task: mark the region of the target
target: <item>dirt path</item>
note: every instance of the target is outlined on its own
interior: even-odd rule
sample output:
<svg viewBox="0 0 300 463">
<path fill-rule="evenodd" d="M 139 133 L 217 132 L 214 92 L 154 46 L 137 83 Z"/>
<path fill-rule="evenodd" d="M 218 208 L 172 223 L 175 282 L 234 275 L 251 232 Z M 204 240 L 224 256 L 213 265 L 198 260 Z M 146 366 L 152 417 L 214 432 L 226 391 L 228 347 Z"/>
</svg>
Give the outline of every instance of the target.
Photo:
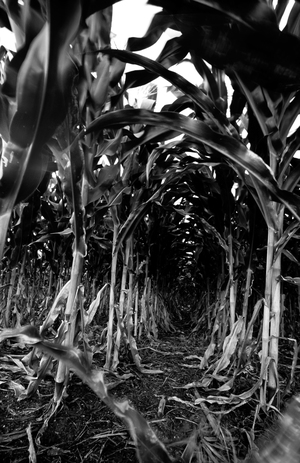
<svg viewBox="0 0 300 463">
<path fill-rule="evenodd" d="M 163 336 L 157 341 L 145 340 L 139 343 L 139 352 L 143 363 L 148 369 L 162 372 L 154 374 L 140 374 L 123 351 L 117 375 L 107 375 L 107 382 L 113 386 L 110 392 L 114 397 L 121 400 L 127 398 L 134 407 L 143 415 L 174 458 L 181 455 L 190 437 L 194 432 L 195 446 L 200 439 L 202 450 L 207 456 L 211 452 L 219 462 L 228 460 L 220 444 L 220 438 L 216 431 L 219 419 L 224 428 L 230 430 L 231 436 L 225 434 L 225 439 L 233 440 L 238 457 L 245 458 L 248 443 L 244 429 L 250 429 L 253 421 L 255 406 L 250 402 L 235 410 L 229 407 L 227 415 L 224 405 L 220 414 L 220 405 L 209 405 L 209 411 L 218 413 L 208 414 L 206 405 L 194 405 L 195 400 L 200 397 L 207 398 L 207 392 L 192 386 L 192 382 L 201 380 L 202 374 L 199 365 L 203 349 L 196 337 L 179 332 L 172 335 Z M 53 392 L 53 378 L 47 378 L 40 387 L 38 393 L 32 398 L 19 401 L 16 397 L 24 392 L 19 386 L 27 387 L 28 381 L 20 364 L 20 351 L 15 352 L 12 346 L 1 353 L 0 362 L 1 375 L 0 394 L 1 431 L 0 440 L 0 460 L 4 462 L 17 463 L 29 461 L 29 444 L 32 435 L 38 463 L 59 462 L 71 463 L 92 462 L 116 462 L 131 463 L 136 461 L 134 445 L 124 425 L 76 376 L 72 375 L 68 389 L 68 394 L 58 412 L 51 419 L 43 434 L 39 435 Z M 94 355 L 94 368 L 101 368 L 104 363 L 104 353 Z M 127 380 L 122 380 L 122 375 L 126 375 Z"/>
</svg>

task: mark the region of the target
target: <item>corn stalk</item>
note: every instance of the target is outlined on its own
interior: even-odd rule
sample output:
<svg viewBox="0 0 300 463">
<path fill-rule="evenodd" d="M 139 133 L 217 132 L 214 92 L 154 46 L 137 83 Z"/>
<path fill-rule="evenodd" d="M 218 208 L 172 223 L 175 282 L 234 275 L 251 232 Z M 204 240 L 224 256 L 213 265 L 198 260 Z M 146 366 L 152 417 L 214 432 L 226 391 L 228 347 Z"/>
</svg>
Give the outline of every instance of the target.
<svg viewBox="0 0 300 463">
<path fill-rule="evenodd" d="M 117 213 L 114 206 L 111 206 L 111 214 L 113 221 L 113 237 L 112 246 L 111 269 L 110 294 L 109 301 L 109 315 L 107 329 L 107 342 L 106 357 L 105 368 L 110 370 L 113 344 L 113 324 L 115 316 L 115 298 L 116 276 L 118 253 L 116 250 L 116 246 L 117 238 L 119 230 L 119 221 L 117 217 Z"/>
</svg>

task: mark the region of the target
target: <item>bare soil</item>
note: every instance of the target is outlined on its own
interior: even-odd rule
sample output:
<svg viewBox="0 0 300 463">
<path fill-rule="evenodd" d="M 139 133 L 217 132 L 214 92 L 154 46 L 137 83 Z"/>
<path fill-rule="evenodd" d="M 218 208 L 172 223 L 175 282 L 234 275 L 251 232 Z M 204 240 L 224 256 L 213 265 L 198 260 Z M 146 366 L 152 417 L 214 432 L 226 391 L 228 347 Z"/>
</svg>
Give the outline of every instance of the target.
<svg viewBox="0 0 300 463">
<path fill-rule="evenodd" d="M 48 377 L 43 381 L 34 397 L 18 400 L 18 383 L 27 388 L 28 381 L 16 363 L 26 352 L 17 350 L 13 344 L 5 344 L 0 353 L 0 458 L 2 462 L 18 463 L 32 461 L 29 456 L 30 440 L 36 453 L 38 463 L 116 462 L 127 463 L 137 461 L 134 445 L 125 426 L 99 399 L 96 395 L 72 373 L 66 395 L 56 414 L 52 417 L 43 433 L 40 432 L 54 392 L 54 378 Z M 202 406 L 194 404 L 195 399 L 201 397 L 205 398 L 214 393 L 191 385 L 194 381 L 200 381 L 204 373 L 199 369 L 200 358 L 204 351 L 203 344 L 198 335 L 191 335 L 178 331 L 173 334 L 162 334 L 158 340 L 144 339 L 138 343 L 139 351 L 143 364 L 154 370 L 162 370 L 157 374 L 141 374 L 124 353 L 118 369 L 118 375 L 132 373 L 130 378 L 120 382 L 109 392 L 116 398 L 121 400 L 127 398 L 134 407 L 144 416 L 174 459 L 179 458 L 193 432 L 198 432 L 201 438 L 207 440 L 208 445 L 223 457 L 217 461 L 228 461 L 229 455 L 225 455 L 214 433 L 212 424 L 207 413 L 207 409 L 217 422 L 229 431 L 238 458 L 242 459 L 246 457 L 249 443 L 247 435 L 253 423 L 258 397 L 255 396 L 242 406 L 237 407 L 208 403 Z M 236 394 L 251 388 L 255 379 L 255 365 L 251 369 L 240 376 L 232 392 Z M 266 426 L 270 424 L 276 415 L 272 413 L 257 420 L 256 432 L 260 435 Z M 94 356 L 94 368 L 102 368 L 105 362 L 105 353 L 99 353 Z M 291 366 L 284 365 L 280 378 L 283 385 Z M 300 383 L 299 366 L 296 370 L 296 383 Z M 292 388 L 286 398 L 290 397 L 296 390 Z M 214 395 L 223 395 L 216 391 Z"/>
</svg>

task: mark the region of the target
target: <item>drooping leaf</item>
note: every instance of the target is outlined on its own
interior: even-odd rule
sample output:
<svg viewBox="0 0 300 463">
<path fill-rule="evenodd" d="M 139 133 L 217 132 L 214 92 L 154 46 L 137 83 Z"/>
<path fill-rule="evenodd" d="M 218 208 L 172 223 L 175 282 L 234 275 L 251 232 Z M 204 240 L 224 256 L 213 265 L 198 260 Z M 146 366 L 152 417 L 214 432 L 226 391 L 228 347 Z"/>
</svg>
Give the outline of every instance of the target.
<svg viewBox="0 0 300 463">
<path fill-rule="evenodd" d="M 201 57 L 212 65 L 220 69 L 224 69 L 229 72 L 234 71 L 238 73 L 247 80 L 275 90 L 299 89 L 300 59 L 295 54 L 294 50 L 299 50 L 299 40 L 296 36 L 284 33 L 279 30 L 276 16 L 273 9 L 264 2 L 255 1 L 243 2 L 227 2 L 196 1 L 151 0 L 150 3 L 164 8 L 165 13 L 173 15 L 177 27 L 181 32 L 186 45 L 191 50 L 196 50 Z"/>
<path fill-rule="evenodd" d="M 109 157 L 114 158 L 120 147 L 122 138 L 123 136 L 123 132 L 122 130 L 118 130 L 114 138 L 108 138 L 110 139 L 103 138 L 100 142 L 98 138 L 98 145 L 97 156 L 99 156 L 104 155 Z"/>
<path fill-rule="evenodd" d="M 290 167 L 290 164 L 297 150 L 299 149 L 300 145 L 300 130 L 299 128 L 289 137 L 288 138 L 287 143 L 281 159 L 279 173 L 278 178 L 278 182 L 280 186 L 282 185 L 286 178 L 286 175 Z"/>
<path fill-rule="evenodd" d="M 41 336 L 44 336 L 48 329 L 51 328 L 56 319 L 61 315 L 66 304 L 66 303 L 70 289 L 70 279 L 61 289 L 55 299 L 42 325 L 40 329 Z"/>
<path fill-rule="evenodd" d="M 280 126 L 280 131 L 281 137 L 285 140 L 293 124 L 300 112 L 300 93 L 298 92 L 297 92 L 293 100 L 289 104 L 282 118 L 282 120 Z"/>
<path fill-rule="evenodd" d="M 97 178 L 97 187 L 104 187 L 108 189 L 112 186 L 112 184 L 116 181 L 120 174 L 120 165 L 118 164 L 113 164 L 115 165 L 106 166 L 102 167 L 99 174 Z"/>
<path fill-rule="evenodd" d="M 17 110 L 10 127 L 10 140 L 18 146 L 27 147 L 34 141 L 40 146 L 44 144 L 64 118 L 66 114 L 68 101 L 67 81 L 70 77 L 70 70 L 71 62 L 68 57 L 68 47 L 78 30 L 80 23 L 81 8 L 79 0 L 72 2 L 72 8 L 69 10 L 70 2 L 64 2 L 64 8 L 55 0 L 50 2 L 48 6 L 49 22 L 45 23 L 42 29 L 32 42 L 18 75 L 17 94 Z M 56 102 L 59 98 L 60 104 L 59 109 Z M 65 35 L 57 33 L 63 30 Z"/>
<path fill-rule="evenodd" d="M 144 37 L 140 38 L 134 38 L 132 37 L 128 39 L 127 49 L 131 51 L 138 51 L 149 47 L 155 44 L 161 36 L 163 32 L 165 32 L 168 27 L 172 27 L 174 22 L 171 16 L 166 16 L 165 12 L 160 12 L 155 14 Z"/>
<path fill-rule="evenodd" d="M 300 266 L 300 263 L 296 257 L 289 251 L 285 249 L 283 249 L 282 252 L 288 259 L 294 263 L 295 263 Z"/>
<path fill-rule="evenodd" d="M 160 127 L 146 126 L 143 131 L 142 135 L 138 137 L 134 137 L 132 134 L 132 140 L 129 141 L 122 144 L 123 151 L 122 155 L 122 162 L 131 153 L 133 149 L 146 143 L 150 142 L 154 144 L 167 139 L 171 139 L 179 135 L 179 133 L 165 128 Z"/>
<path fill-rule="evenodd" d="M 180 62 L 185 58 L 188 53 L 188 51 L 183 42 L 181 37 L 176 37 L 167 41 L 163 49 L 159 55 L 156 60 L 159 63 L 167 69 Z"/>
<path fill-rule="evenodd" d="M 272 204 L 271 199 L 270 193 L 267 187 L 263 184 L 259 185 L 256 179 L 251 175 L 245 175 L 239 170 L 239 174 L 243 179 L 246 186 L 251 193 L 267 225 L 271 229 L 276 229 L 277 219 L 277 214 Z"/>
<path fill-rule="evenodd" d="M 104 55 L 99 64 L 96 70 L 97 76 L 95 80 L 94 80 L 90 89 L 90 95 L 94 106 L 96 110 L 101 108 L 104 103 L 105 103 L 107 96 L 110 80 L 110 62 L 109 58 Z"/>
<path fill-rule="evenodd" d="M 217 240 L 219 244 L 224 250 L 227 254 L 228 250 L 228 246 L 225 241 L 217 230 L 203 218 L 200 218 L 201 222 L 201 224 L 206 233 L 210 234 L 217 239 Z"/>
<path fill-rule="evenodd" d="M 32 41 L 18 74 L 17 89 L 17 108 L 10 124 L 9 132 L 9 141 L 4 154 L 9 163 L 3 165 L 0 183 L 0 208 L 1 212 L 0 255 L 2 255 L 5 237 L 11 212 L 17 198 L 21 185 L 25 183 L 25 190 L 32 189 L 31 193 L 37 187 L 46 167 L 44 155 L 41 151 L 43 146 L 65 118 L 68 108 L 72 80 L 74 76 L 74 68 L 69 56 L 69 46 L 79 29 L 81 18 L 81 4 L 79 0 L 75 2 L 68 0 L 62 4 L 55 0 L 51 1 L 47 0 L 46 9 L 48 16 L 44 26 Z M 30 189 L 26 183 L 30 183 Z"/>
<path fill-rule="evenodd" d="M 275 250 L 273 258 L 274 263 L 282 251 L 284 250 L 291 238 L 293 238 L 295 234 L 296 234 L 300 227 L 300 223 L 297 221 L 292 221 L 289 225 L 284 231 L 280 239 L 276 242 L 275 246 Z"/>
<path fill-rule="evenodd" d="M 253 28 L 262 25 L 266 27 L 268 25 L 272 26 L 276 25 L 276 17 L 272 8 L 266 4 L 261 2 L 258 0 L 250 0 L 246 3 L 242 2 L 237 3 L 230 0 L 221 1 L 207 0 L 194 0 L 190 1 L 186 0 L 148 0 L 150 4 L 162 7 L 176 14 L 184 13 L 189 14 L 193 13 L 198 16 L 199 24 L 205 23 L 209 20 L 212 21 L 216 21 L 224 18 L 228 18 L 248 27 L 252 27 Z"/>
<path fill-rule="evenodd" d="M 133 64 L 137 64 L 144 67 L 148 71 L 155 73 L 156 76 L 161 76 L 170 82 L 179 89 L 204 111 L 206 115 L 210 118 L 223 133 L 235 133 L 235 129 L 231 125 L 223 113 L 216 108 L 210 99 L 203 91 L 199 89 L 177 73 L 168 70 L 158 63 L 157 62 L 145 57 L 125 51 L 114 50 L 108 49 L 110 50 L 102 50 L 103 52 L 115 57 L 122 61 Z"/>
<path fill-rule="evenodd" d="M 143 416 L 134 409 L 126 400 L 121 402 L 116 400 L 108 394 L 108 390 L 104 380 L 104 374 L 102 370 L 92 370 L 85 353 L 77 349 L 46 340 L 39 333 L 38 329 L 34 326 L 25 326 L 20 328 L 11 330 L 6 329 L 0 332 L 0 342 L 5 339 L 14 338 L 19 338 L 38 349 L 62 362 L 69 368 L 73 370 L 81 380 L 85 382 L 96 394 L 113 412 L 113 413 L 124 421 L 128 429 L 135 444 L 138 458 L 141 463 L 173 463 L 163 443 L 160 441 Z"/>
<path fill-rule="evenodd" d="M 101 168 L 99 173 L 95 187 L 89 190 L 88 195 L 88 203 L 94 202 L 101 198 L 104 194 L 110 190 L 112 186 L 116 181 L 119 176 L 120 172 L 120 167 L 117 163 L 116 165 L 105 166 Z"/>
<path fill-rule="evenodd" d="M 285 181 L 283 183 L 282 188 L 285 190 L 290 191 L 292 192 L 295 188 L 299 182 L 300 178 L 300 163 L 297 164 L 299 165 L 294 166 L 291 170 Z"/>
<path fill-rule="evenodd" d="M 191 56 L 192 62 L 199 74 L 203 77 L 204 81 L 204 87 L 207 93 L 215 104 L 219 96 L 219 92 L 217 87 L 217 83 L 211 71 L 208 66 L 203 59 L 199 56 L 195 50 L 191 50 Z"/>
<path fill-rule="evenodd" d="M 243 324 L 243 320 L 240 316 L 237 321 L 233 325 L 230 333 L 225 339 L 223 347 L 223 353 L 220 359 L 216 362 L 215 369 L 213 373 L 214 376 L 218 374 L 222 370 L 226 368 L 229 364 L 232 356 L 235 353 L 242 328 Z"/>
<path fill-rule="evenodd" d="M 100 9 L 92 14 L 86 19 L 86 23 L 89 28 L 89 40 L 94 43 L 98 46 L 102 47 L 110 45 L 110 39 L 112 19 L 112 6 L 103 7 L 102 4 Z"/>
<path fill-rule="evenodd" d="M 200 142 L 214 149 L 232 164 L 248 171 L 260 182 L 281 202 L 299 219 L 299 199 L 297 195 L 281 190 L 278 186 L 270 169 L 259 156 L 249 150 L 241 143 L 232 137 L 226 135 L 222 135 L 214 131 L 206 124 L 197 120 L 193 120 L 180 114 L 163 112 L 159 113 L 155 113 L 145 110 L 119 110 L 100 117 L 90 124 L 83 135 L 101 130 L 108 126 L 122 127 L 128 124 L 134 124 L 143 122 L 145 124 L 169 128 L 171 125 L 174 130 L 179 131 L 188 135 Z"/>
<path fill-rule="evenodd" d="M 290 276 L 282 277 L 281 275 L 281 279 L 286 282 L 293 284 L 297 286 L 300 286 L 300 277 L 288 277 Z"/>
<path fill-rule="evenodd" d="M 102 297 L 103 299 L 103 295 L 108 287 L 108 283 L 105 283 L 102 287 L 98 292 L 96 297 L 91 303 L 88 309 L 84 314 L 85 318 L 84 323 L 85 327 L 88 327 L 91 323 L 92 322 L 100 304 L 101 300 Z"/>
<path fill-rule="evenodd" d="M 28 198 L 37 188 L 42 180 L 47 169 L 49 157 L 46 149 L 42 149 L 33 157 L 30 156 L 31 151 L 26 148 L 21 148 L 8 141 L 8 143 L 3 151 L 1 159 L 2 178 L 0 180 L 0 201 L 5 202 L 10 195 L 15 195 L 17 188 L 18 190 L 16 197 L 11 200 L 17 203 Z M 21 168 L 23 163 L 24 171 L 22 176 L 21 173 Z M 25 165 L 25 161 L 27 161 L 26 167 Z M 20 177 L 17 176 L 19 172 Z"/>
</svg>

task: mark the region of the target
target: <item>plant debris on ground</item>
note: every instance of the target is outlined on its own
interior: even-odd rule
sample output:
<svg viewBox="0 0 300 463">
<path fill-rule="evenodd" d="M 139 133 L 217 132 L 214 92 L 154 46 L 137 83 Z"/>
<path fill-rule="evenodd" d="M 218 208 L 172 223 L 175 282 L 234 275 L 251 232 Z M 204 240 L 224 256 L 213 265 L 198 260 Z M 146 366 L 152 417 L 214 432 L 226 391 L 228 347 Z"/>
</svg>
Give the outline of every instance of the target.
<svg viewBox="0 0 300 463">
<path fill-rule="evenodd" d="M 249 438 L 255 418 L 256 408 L 259 398 L 255 396 L 245 404 L 238 407 L 224 404 L 209 404 L 206 400 L 211 393 L 202 388 L 191 386 L 202 379 L 203 372 L 198 368 L 204 352 L 203 339 L 198 335 L 177 331 L 172 334 L 161 333 L 158 340 L 145 338 L 139 342 L 139 352 L 144 364 L 152 370 L 162 370 L 156 374 L 140 374 L 124 349 L 120 356 L 120 362 L 117 376 L 108 372 L 106 381 L 113 386 L 109 393 L 116 399 L 127 399 L 146 419 L 171 456 L 179 459 L 192 435 L 196 436 L 204 461 L 209 461 L 210 454 L 217 461 L 236 461 L 245 459 L 249 451 Z M 21 361 L 26 352 L 11 344 L 5 344 L 1 350 L 0 366 L 2 374 L 1 386 L 1 419 L 0 458 L 2 462 L 18 463 L 30 461 L 30 449 L 33 444 L 39 463 L 58 462 L 72 463 L 83 462 L 136 462 L 135 447 L 125 426 L 99 398 L 72 373 L 62 405 L 41 433 L 42 426 L 53 395 L 54 381 L 49 375 L 41 384 L 37 393 L 29 399 L 24 394 L 29 381 Z M 250 372 L 246 368 L 236 382 L 234 393 L 250 389 L 255 375 L 255 365 L 251 364 Z M 254 438 L 258 438 L 276 420 L 277 414 L 262 414 L 256 422 Z M 94 355 L 94 368 L 101 368 L 105 362 L 104 353 Z M 295 384 L 299 384 L 299 367 L 296 367 Z M 286 373 L 279 366 L 282 382 Z M 195 400 L 203 397 L 203 401 L 195 406 Z M 223 439 L 218 434 L 218 429 L 222 429 Z M 292 388 L 289 397 L 297 391 Z M 127 379 L 121 380 L 125 372 Z M 224 395 L 215 391 L 215 395 Z"/>
</svg>

